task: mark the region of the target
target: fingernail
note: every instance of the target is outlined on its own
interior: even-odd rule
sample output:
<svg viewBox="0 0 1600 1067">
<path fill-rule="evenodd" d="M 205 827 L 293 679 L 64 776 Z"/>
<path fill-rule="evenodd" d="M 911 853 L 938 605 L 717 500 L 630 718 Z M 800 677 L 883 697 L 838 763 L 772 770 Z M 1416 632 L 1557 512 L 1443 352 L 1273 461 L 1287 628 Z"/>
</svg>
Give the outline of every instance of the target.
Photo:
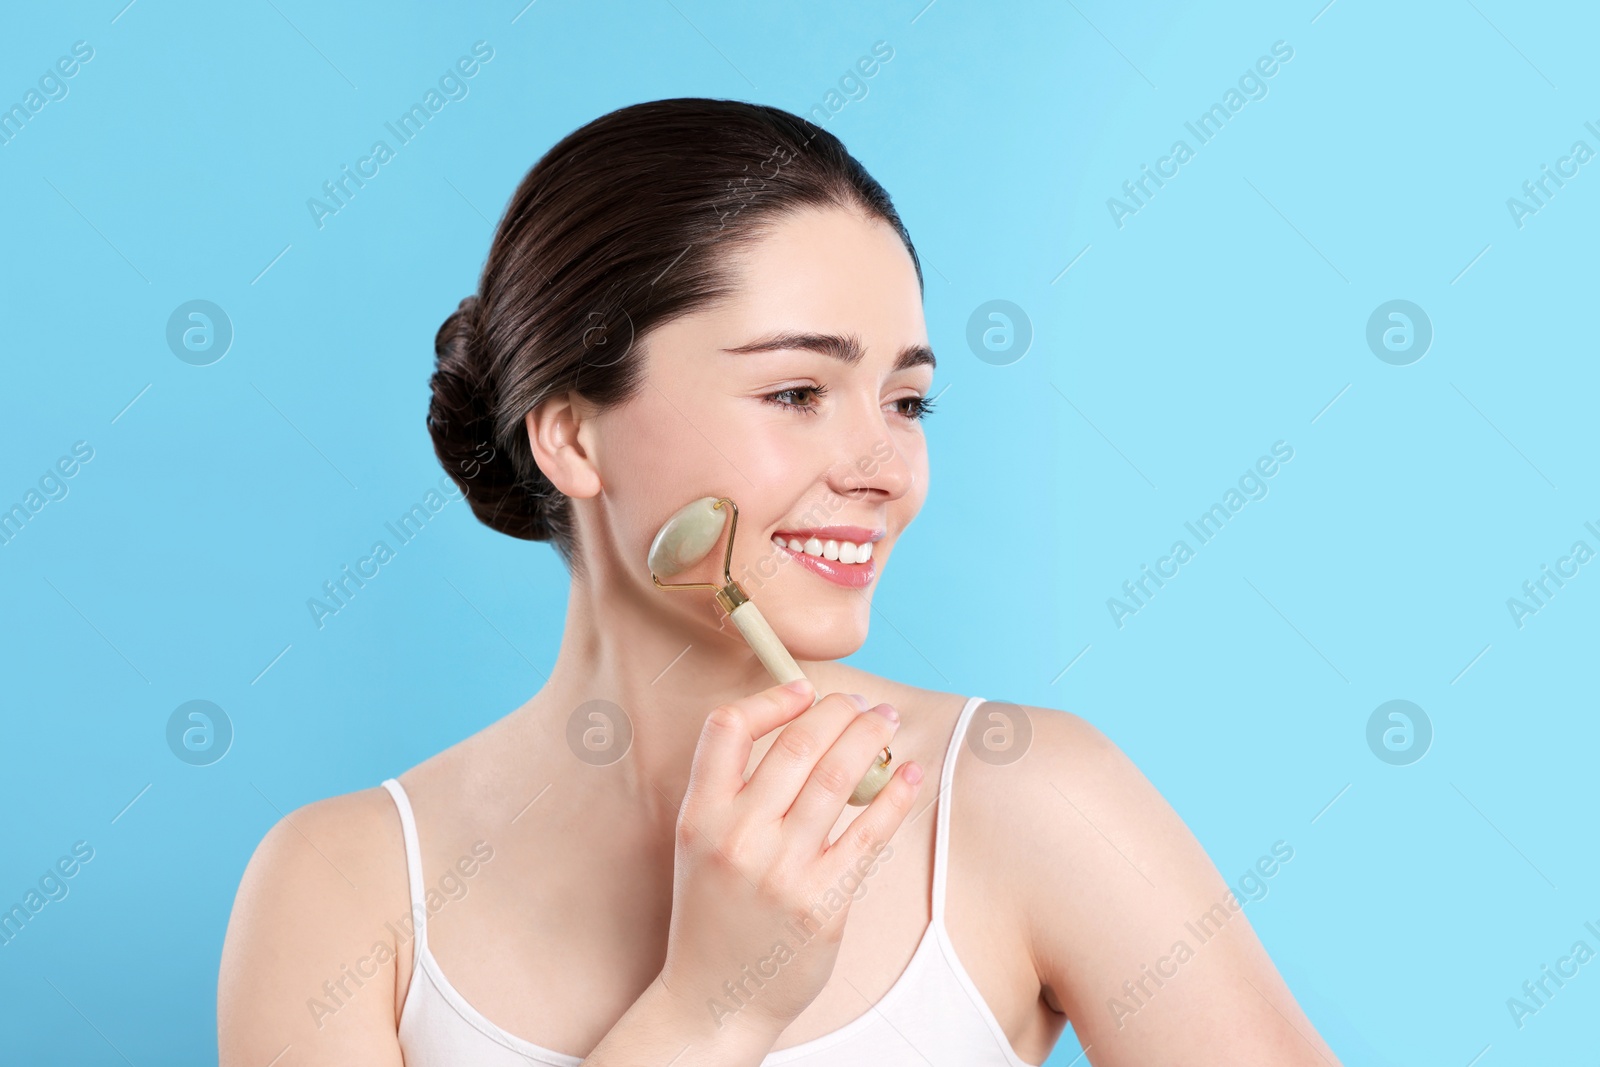
<svg viewBox="0 0 1600 1067">
<path fill-rule="evenodd" d="M 908 783 L 914 785 L 920 782 L 923 777 L 921 766 L 913 762 L 906 765 L 904 776 Z"/>
<path fill-rule="evenodd" d="M 803 677 L 785 684 L 784 688 L 789 691 L 798 694 L 804 694 L 810 690 L 811 684 L 808 679 Z"/>
<path fill-rule="evenodd" d="M 899 716 L 897 711 L 891 704 L 883 703 L 871 709 L 892 723 L 899 722 Z"/>
<path fill-rule="evenodd" d="M 867 710 L 869 706 L 868 702 L 864 696 L 860 694 L 846 694 L 850 699 L 856 703 L 859 711 L 863 711 Z"/>
</svg>

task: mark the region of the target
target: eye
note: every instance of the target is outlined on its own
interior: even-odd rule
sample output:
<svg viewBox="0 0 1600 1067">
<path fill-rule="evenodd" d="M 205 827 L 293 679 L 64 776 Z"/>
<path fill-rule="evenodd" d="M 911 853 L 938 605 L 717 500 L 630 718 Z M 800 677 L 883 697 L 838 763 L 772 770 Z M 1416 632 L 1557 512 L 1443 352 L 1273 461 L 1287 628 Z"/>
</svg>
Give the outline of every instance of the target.
<svg viewBox="0 0 1600 1067">
<path fill-rule="evenodd" d="M 815 413 L 816 409 L 815 401 L 808 403 L 798 403 L 779 398 L 807 395 L 819 398 L 827 393 L 826 387 L 820 386 L 802 386 L 789 388 L 764 395 L 762 399 L 779 407 L 807 413 Z"/>
<path fill-rule="evenodd" d="M 780 407 L 814 415 L 817 410 L 816 399 L 826 395 L 828 390 L 824 385 L 793 387 L 763 395 L 762 400 Z M 898 414 L 913 421 L 920 421 L 934 410 L 934 398 L 914 395 L 892 401 Z M 812 397 L 807 403 L 788 398 Z"/>
<path fill-rule="evenodd" d="M 914 421 L 921 420 L 933 412 L 935 401 L 930 397 L 914 395 L 898 399 L 894 403 L 898 406 L 904 405 L 899 410 L 900 414 Z"/>
</svg>

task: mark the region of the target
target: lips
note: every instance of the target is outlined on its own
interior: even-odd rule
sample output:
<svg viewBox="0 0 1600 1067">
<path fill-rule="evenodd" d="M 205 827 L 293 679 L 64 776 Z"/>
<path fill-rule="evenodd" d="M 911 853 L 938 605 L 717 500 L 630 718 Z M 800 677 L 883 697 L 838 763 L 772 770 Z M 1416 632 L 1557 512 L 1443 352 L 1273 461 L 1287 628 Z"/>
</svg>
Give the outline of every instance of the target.
<svg viewBox="0 0 1600 1067">
<path fill-rule="evenodd" d="M 776 550 L 797 560 L 802 566 L 825 579 L 846 588 L 861 589 L 871 584 L 876 579 L 876 560 L 870 559 L 864 563 L 846 564 L 794 551 L 786 546 L 780 547 L 774 544 Z"/>
<path fill-rule="evenodd" d="M 860 562 L 846 562 L 837 558 L 831 559 L 791 547 L 791 543 L 803 545 L 809 544 L 834 548 L 832 555 L 838 557 L 837 545 L 842 541 L 870 552 L 872 544 L 884 536 L 884 532 L 853 526 L 832 526 L 828 527 L 775 531 L 771 539 L 778 552 L 793 558 L 802 566 L 826 580 L 845 588 L 860 589 L 870 585 L 877 576 L 877 561 L 872 557 Z M 845 556 L 856 555 L 846 548 Z"/>
</svg>

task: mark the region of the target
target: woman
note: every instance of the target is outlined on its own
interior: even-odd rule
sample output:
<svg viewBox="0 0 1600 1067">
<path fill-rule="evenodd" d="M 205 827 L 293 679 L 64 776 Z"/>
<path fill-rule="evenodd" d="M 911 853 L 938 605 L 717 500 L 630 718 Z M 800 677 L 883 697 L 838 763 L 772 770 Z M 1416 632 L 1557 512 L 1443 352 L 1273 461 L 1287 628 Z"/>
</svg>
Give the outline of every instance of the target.
<svg viewBox="0 0 1600 1067">
<path fill-rule="evenodd" d="M 269 831 L 245 871 L 224 947 L 218 1000 L 224 1067 L 329 1064 L 712 1064 L 723 1065 L 1042 1064 L 1069 1019 L 1095 1067 L 1163 1062 L 1309 1064 L 1335 1062 L 1267 959 L 1232 893 L 1182 822 L 1114 745 L 1076 716 L 910 687 L 837 663 L 865 641 L 875 583 L 928 492 L 923 426 L 932 376 L 917 255 L 888 196 L 829 132 L 778 109 L 731 101 L 678 98 L 622 108 L 566 136 L 525 177 L 501 222 L 478 288 L 440 328 L 428 423 L 438 455 L 483 522 L 514 537 L 553 542 L 572 573 L 565 636 L 549 681 L 519 709 L 382 786 L 310 804 Z M 691 498 L 729 495 L 740 509 L 732 568 L 816 687 L 777 688 L 709 595 L 658 590 L 643 560 L 660 523 Z M 864 809 L 845 801 L 887 744 L 894 776 Z M 721 550 L 673 581 L 708 581 L 720 570 Z"/>
</svg>

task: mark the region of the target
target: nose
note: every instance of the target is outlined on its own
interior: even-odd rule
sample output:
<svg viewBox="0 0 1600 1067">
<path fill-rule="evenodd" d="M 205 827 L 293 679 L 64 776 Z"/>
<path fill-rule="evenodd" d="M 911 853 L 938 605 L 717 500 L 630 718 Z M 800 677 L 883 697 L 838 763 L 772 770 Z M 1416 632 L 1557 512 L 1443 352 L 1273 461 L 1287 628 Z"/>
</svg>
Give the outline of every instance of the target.
<svg viewBox="0 0 1600 1067">
<path fill-rule="evenodd" d="M 866 413 L 851 413 L 846 424 L 838 426 L 836 437 L 838 451 L 827 475 L 830 488 L 841 496 L 850 499 L 864 498 L 877 502 L 895 500 L 906 494 L 915 483 L 915 473 L 910 460 L 896 444 L 881 410 L 869 407 Z"/>
</svg>

